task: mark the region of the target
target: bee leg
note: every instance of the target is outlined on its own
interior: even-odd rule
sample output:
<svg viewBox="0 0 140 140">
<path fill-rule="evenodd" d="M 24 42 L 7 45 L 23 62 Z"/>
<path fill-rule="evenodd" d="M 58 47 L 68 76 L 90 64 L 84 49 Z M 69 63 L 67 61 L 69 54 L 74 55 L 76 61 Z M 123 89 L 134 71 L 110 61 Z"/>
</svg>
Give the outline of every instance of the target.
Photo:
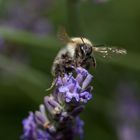
<svg viewBox="0 0 140 140">
<path fill-rule="evenodd" d="M 92 67 L 93 65 L 95 69 L 96 67 L 96 59 L 93 57 L 91 57 L 92 61 L 91 60 L 92 63 Z"/>
<path fill-rule="evenodd" d="M 63 77 L 64 75 L 64 71 L 65 73 L 64 66 L 63 62 L 62 60 L 61 64 L 56 64 L 54 71 L 54 76 L 56 77 L 60 77 L 58 76 Z"/>
<path fill-rule="evenodd" d="M 45 90 L 45 91 L 49 91 L 52 90 L 56 83 L 56 79 L 55 81 L 54 79 L 50 87 Z"/>
<path fill-rule="evenodd" d="M 82 59 L 81 60 L 83 61 L 79 61 L 79 65 L 84 68 L 86 69 L 90 69 L 89 68 L 91 64 L 91 57 L 87 57 Z"/>
</svg>

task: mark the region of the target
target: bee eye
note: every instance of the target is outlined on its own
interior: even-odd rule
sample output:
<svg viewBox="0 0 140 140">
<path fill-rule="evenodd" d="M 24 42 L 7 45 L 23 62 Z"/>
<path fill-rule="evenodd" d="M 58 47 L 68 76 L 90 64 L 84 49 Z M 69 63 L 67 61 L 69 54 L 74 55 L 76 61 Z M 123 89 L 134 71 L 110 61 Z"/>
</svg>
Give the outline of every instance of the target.
<svg viewBox="0 0 140 140">
<path fill-rule="evenodd" d="M 85 54 L 86 50 L 86 46 L 82 44 L 78 47 L 80 47 L 80 50 L 83 55 Z"/>
<path fill-rule="evenodd" d="M 92 47 L 89 47 L 87 51 L 87 54 L 91 54 L 92 52 Z"/>
<path fill-rule="evenodd" d="M 84 44 L 83 43 L 80 47 L 80 48 L 82 52 L 83 53 L 87 55 L 91 54 L 92 50 L 92 48 L 91 47 Z"/>
<path fill-rule="evenodd" d="M 87 46 L 82 44 L 80 47 L 82 51 L 86 51 L 87 47 Z"/>
</svg>

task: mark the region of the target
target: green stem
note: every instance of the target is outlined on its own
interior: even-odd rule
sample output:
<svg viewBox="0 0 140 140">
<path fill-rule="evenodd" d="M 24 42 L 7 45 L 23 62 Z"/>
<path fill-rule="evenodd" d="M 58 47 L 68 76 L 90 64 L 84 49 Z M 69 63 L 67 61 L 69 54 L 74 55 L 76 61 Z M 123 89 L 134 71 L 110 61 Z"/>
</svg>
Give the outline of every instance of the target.
<svg viewBox="0 0 140 140">
<path fill-rule="evenodd" d="M 78 34 L 81 35 L 81 30 L 78 15 L 78 0 L 67 0 L 68 18 L 69 33 L 73 35 L 76 35 L 77 37 Z"/>
</svg>

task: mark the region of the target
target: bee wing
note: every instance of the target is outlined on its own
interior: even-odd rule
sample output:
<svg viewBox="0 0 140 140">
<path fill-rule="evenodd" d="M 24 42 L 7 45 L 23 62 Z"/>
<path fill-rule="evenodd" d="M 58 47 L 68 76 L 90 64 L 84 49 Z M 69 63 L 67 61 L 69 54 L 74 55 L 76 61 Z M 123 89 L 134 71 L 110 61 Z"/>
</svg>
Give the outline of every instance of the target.
<svg viewBox="0 0 140 140">
<path fill-rule="evenodd" d="M 67 43 L 71 41 L 71 40 L 64 27 L 59 27 L 57 34 L 58 39 L 64 43 L 66 44 Z"/>
<path fill-rule="evenodd" d="M 93 52 L 97 54 L 98 54 L 104 58 L 111 58 L 115 56 L 122 55 L 128 54 L 127 53 L 127 51 L 126 50 L 122 48 L 112 47 L 107 47 L 104 46 L 100 47 L 93 47 Z"/>
</svg>

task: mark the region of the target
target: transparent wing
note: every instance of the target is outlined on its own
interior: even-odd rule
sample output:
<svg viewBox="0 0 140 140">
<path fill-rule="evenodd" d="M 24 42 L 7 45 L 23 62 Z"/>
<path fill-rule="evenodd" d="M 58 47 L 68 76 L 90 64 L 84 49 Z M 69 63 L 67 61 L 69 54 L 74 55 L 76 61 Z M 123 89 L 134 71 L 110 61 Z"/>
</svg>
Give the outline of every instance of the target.
<svg viewBox="0 0 140 140">
<path fill-rule="evenodd" d="M 104 58 L 111 58 L 115 56 L 122 55 L 128 54 L 127 53 L 127 51 L 126 50 L 122 48 L 112 47 L 106 47 L 102 46 L 104 47 L 93 47 L 93 52 L 103 57 Z"/>
<path fill-rule="evenodd" d="M 67 43 L 71 41 L 71 40 L 64 27 L 59 27 L 57 34 L 58 39 L 64 43 L 66 44 Z"/>
</svg>

